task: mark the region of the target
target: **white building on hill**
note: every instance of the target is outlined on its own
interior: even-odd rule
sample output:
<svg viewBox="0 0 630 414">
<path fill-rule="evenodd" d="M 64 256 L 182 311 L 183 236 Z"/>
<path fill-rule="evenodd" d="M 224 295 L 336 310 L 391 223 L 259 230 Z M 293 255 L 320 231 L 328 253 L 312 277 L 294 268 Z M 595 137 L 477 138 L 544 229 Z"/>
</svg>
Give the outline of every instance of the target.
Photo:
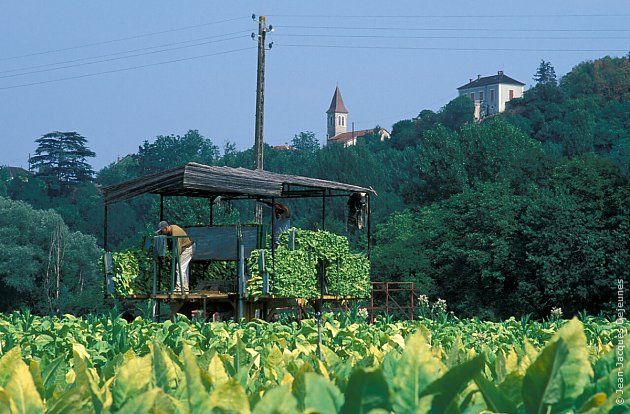
<svg viewBox="0 0 630 414">
<path fill-rule="evenodd" d="M 469 83 L 457 88 L 460 96 L 469 96 L 475 106 L 474 118 L 478 120 L 486 116 L 505 111 L 507 102 L 515 98 L 519 98 L 523 96 L 525 84 L 506 75 L 502 71 L 498 71 L 497 75 L 482 77 L 478 75 L 477 79 L 470 79 Z"/>
</svg>

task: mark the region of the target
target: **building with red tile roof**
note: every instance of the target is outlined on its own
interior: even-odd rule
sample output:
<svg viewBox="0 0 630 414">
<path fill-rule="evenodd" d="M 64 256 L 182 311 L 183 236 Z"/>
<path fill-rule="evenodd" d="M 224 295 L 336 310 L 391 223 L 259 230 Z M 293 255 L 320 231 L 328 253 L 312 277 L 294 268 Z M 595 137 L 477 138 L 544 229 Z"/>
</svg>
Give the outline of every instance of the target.
<svg viewBox="0 0 630 414">
<path fill-rule="evenodd" d="M 338 86 L 337 85 L 329 108 L 326 112 L 327 116 L 327 142 L 343 144 L 345 146 L 356 145 L 357 139 L 369 134 L 375 134 L 379 135 L 381 141 L 390 138 L 390 132 L 382 128 L 377 128 L 352 131 L 347 131 L 348 119 L 348 111 L 344 103 Z"/>
</svg>

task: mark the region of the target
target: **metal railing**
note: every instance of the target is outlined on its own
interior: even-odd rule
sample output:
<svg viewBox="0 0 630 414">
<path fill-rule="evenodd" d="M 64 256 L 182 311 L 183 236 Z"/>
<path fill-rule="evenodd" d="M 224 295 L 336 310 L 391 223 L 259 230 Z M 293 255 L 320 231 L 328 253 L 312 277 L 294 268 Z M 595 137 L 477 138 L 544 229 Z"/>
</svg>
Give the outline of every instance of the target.
<svg viewBox="0 0 630 414">
<path fill-rule="evenodd" d="M 414 282 L 371 282 L 372 290 L 369 311 L 370 322 L 374 321 L 375 313 L 383 312 L 387 315 L 393 312 L 398 312 L 407 319 L 414 320 L 415 314 L 415 302 L 414 304 L 415 295 Z M 375 306 L 376 302 L 381 302 L 382 305 Z M 405 298 L 405 303 L 400 299 Z"/>
</svg>

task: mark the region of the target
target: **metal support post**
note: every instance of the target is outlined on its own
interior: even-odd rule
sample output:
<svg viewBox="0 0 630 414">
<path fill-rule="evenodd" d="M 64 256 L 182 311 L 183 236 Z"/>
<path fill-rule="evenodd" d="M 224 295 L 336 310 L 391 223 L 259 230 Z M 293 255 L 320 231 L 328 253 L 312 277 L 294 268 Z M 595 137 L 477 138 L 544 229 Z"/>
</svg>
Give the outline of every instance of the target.
<svg viewBox="0 0 630 414">
<path fill-rule="evenodd" d="M 372 244 L 371 231 L 371 198 L 369 193 L 367 193 L 368 214 L 367 219 L 367 232 L 368 254 L 368 259 L 370 259 L 371 253 Z"/>
<path fill-rule="evenodd" d="M 244 319 L 244 312 L 245 290 L 245 246 L 241 241 L 239 244 L 239 256 L 238 279 L 239 298 L 238 315 L 238 320 Z"/>
<path fill-rule="evenodd" d="M 158 258 L 157 251 L 155 247 L 155 240 L 154 238 L 153 247 L 153 286 L 152 309 L 152 318 L 154 322 L 157 322 L 157 302 L 156 298 L 157 290 L 157 266 Z"/>
<path fill-rule="evenodd" d="M 322 230 L 325 230 L 325 226 L 326 210 L 326 193 L 324 189 L 322 196 Z"/>
<path fill-rule="evenodd" d="M 160 194 L 160 221 L 164 220 L 164 198 L 162 194 Z"/>
<path fill-rule="evenodd" d="M 276 242 L 274 241 L 275 233 L 275 197 L 272 197 L 271 216 L 271 242 L 272 264 L 272 268 L 271 289 L 271 293 L 275 295 L 275 254 Z M 278 238 L 279 240 L 279 235 Z"/>
</svg>

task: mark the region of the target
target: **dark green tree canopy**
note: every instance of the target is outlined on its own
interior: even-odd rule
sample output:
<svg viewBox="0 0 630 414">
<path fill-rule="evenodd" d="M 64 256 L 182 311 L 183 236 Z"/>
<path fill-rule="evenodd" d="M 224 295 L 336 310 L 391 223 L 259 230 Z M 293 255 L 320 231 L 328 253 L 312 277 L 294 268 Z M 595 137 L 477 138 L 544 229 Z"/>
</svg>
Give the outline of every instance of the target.
<svg viewBox="0 0 630 414">
<path fill-rule="evenodd" d="M 57 131 L 46 134 L 35 141 L 39 144 L 31 161 L 31 167 L 37 171 L 36 175 L 44 179 L 50 187 L 57 185 L 62 189 L 67 185 L 91 181 L 94 174 L 93 169 L 85 159 L 95 157 L 95 153 L 88 148 L 86 138 L 76 132 L 62 132 Z"/>
<path fill-rule="evenodd" d="M 557 85 L 557 80 L 555 70 L 551 63 L 542 60 L 533 78 L 537 84 L 546 84 Z"/>
<path fill-rule="evenodd" d="M 310 131 L 302 132 L 296 134 L 292 140 L 292 146 L 296 149 L 301 151 L 310 152 L 314 152 L 320 149 L 320 145 L 314 133 Z"/>
<path fill-rule="evenodd" d="M 191 162 L 197 162 L 210 165 L 214 164 L 218 159 L 220 154 L 219 149 L 211 140 L 206 138 L 200 134 L 198 130 L 189 130 L 184 136 L 174 135 L 162 136 L 158 136 L 154 142 L 145 141 L 138 151 L 137 157 L 139 162 L 139 175 L 149 174 L 161 171 Z"/>
<path fill-rule="evenodd" d="M 0 298 L 0 311 L 6 312 L 26 305 L 37 313 L 84 313 L 102 310 L 103 295 L 99 262 L 101 254 L 94 237 L 69 230 L 60 216 L 52 210 L 35 210 L 29 204 L 0 197 L 0 287 L 3 293 Z"/>
<path fill-rule="evenodd" d="M 443 125 L 452 130 L 456 130 L 465 124 L 473 121 L 474 117 L 474 104 L 467 96 L 461 96 L 454 99 L 442 108 L 439 118 L 440 121 Z"/>
<path fill-rule="evenodd" d="M 573 97 L 577 97 L 581 95 L 592 95 L 603 100 L 613 100 L 623 102 L 630 102 L 630 59 L 625 57 L 617 58 L 607 56 L 593 61 L 582 62 L 575 67 L 561 79 L 561 86 Z"/>
</svg>

